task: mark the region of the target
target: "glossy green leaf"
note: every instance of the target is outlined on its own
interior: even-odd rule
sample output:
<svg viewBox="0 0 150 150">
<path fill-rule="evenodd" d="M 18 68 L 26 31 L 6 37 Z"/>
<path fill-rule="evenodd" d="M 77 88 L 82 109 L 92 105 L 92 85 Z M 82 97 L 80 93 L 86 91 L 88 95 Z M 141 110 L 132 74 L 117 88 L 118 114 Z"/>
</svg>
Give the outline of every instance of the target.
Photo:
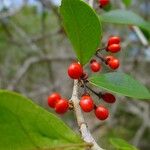
<svg viewBox="0 0 150 150">
<path fill-rule="evenodd" d="M 61 6 L 60 8 L 60 12 L 63 20 L 63 24 L 67 34 L 73 46 L 75 52 L 76 52 L 78 59 L 80 62 L 83 65 L 87 63 L 96 51 L 99 45 L 101 37 L 101 25 L 98 17 L 94 11 L 91 7 L 81 0 L 62 0 Z"/>
<path fill-rule="evenodd" d="M 64 150 L 73 150 L 80 149 L 80 150 L 84 149 L 85 145 L 85 143 L 68 127 L 58 118 L 54 115 L 48 112 L 35 104 L 28 99 L 18 94 L 12 92 L 4 91 L 0 91 L 0 150 L 51 150 L 55 149 Z"/>
<path fill-rule="evenodd" d="M 112 10 L 114 11 L 110 11 L 101 15 L 100 17 L 103 22 L 113 23 L 118 24 L 133 25 L 135 25 L 141 27 L 143 29 L 148 31 L 149 33 L 150 31 L 150 24 L 147 22 L 142 18 L 133 12 L 132 11 L 122 10 Z"/>
<path fill-rule="evenodd" d="M 138 149 L 124 140 L 119 138 L 112 138 L 111 137 L 110 142 L 117 150 L 136 150 Z"/>
<path fill-rule="evenodd" d="M 139 99 L 150 99 L 150 94 L 148 90 L 141 84 L 137 81 L 132 78 L 132 77 L 128 75 L 123 73 L 113 72 L 114 73 L 110 73 L 98 75 L 94 76 L 89 79 L 90 83 L 98 87 L 114 93 L 120 94 L 126 96 Z"/>
</svg>

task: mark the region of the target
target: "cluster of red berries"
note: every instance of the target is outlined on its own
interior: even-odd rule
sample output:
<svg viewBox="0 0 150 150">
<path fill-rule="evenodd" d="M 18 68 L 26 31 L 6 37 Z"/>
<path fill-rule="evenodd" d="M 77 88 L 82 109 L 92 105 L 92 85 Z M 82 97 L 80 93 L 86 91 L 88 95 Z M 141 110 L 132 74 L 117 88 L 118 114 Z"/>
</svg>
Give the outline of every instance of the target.
<svg viewBox="0 0 150 150">
<path fill-rule="evenodd" d="M 121 42 L 120 37 L 116 36 L 113 36 L 109 38 L 108 43 L 106 49 L 106 51 L 113 53 L 116 53 L 120 51 L 121 49 L 120 42 L 120 40 Z M 110 68 L 114 70 L 119 68 L 120 64 L 118 59 L 113 56 L 106 56 L 105 58 L 105 62 Z"/>
<path fill-rule="evenodd" d="M 109 110 L 105 107 L 102 105 L 97 106 L 94 104 L 94 100 L 92 98 L 89 94 L 85 94 L 81 97 L 80 101 L 80 105 L 81 109 L 85 112 L 90 112 L 94 110 L 96 117 L 100 120 L 104 120 L 108 118 L 109 114 Z M 114 96 L 115 95 L 113 95 L 109 93 L 103 93 L 105 94 L 101 94 L 101 97 L 105 102 L 110 103 L 114 103 L 116 100 Z"/>
<path fill-rule="evenodd" d="M 120 42 L 120 40 L 121 42 L 120 37 L 116 36 L 113 36 L 109 38 L 106 50 L 112 53 L 116 53 L 120 51 L 121 49 Z"/>
<path fill-rule="evenodd" d="M 61 114 L 63 114 L 68 111 L 69 107 L 69 101 L 63 98 L 62 99 L 59 93 L 52 93 L 48 98 L 48 105 L 52 108 L 54 108 L 56 113 Z"/>
<path fill-rule="evenodd" d="M 104 120 L 108 118 L 109 114 L 109 112 L 107 108 L 101 105 L 97 106 L 95 105 L 93 100 L 91 96 L 87 93 L 83 95 L 80 100 L 80 105 L 81 109 L 85 112 L 90 112 L 94 110 L 95 112 L 96 117 L 100 120 Z M 87 78 L 86 72 L 85 74 L 82 67 L 79 63 L 73 63 L 69 66 L 68 70 L 68 74 L 70 78 L 74 79 L 83 80 L 85 81 Z M 102 98 L 105 102 L 110 103 L 114 103 L 116 100 L 114 96 L 115 95 L 113 95 L 109 93 L 105 93 L 103 94 L 99 94 L 99 98 Z M 94 72 L 96 72 L 100 70 L 101 69 L 101 65 L 96 60 L 92 60 L 90 63 L 91 70 Z M 112 60 L 107 60 L 108 62 Z M 114 59 L 113 57 L 110 59 Z"/>
<path fill-rule="evenodd" d="M 68 68 L 68 74 L 70 78 L 78 80 L 81 84 L 81 87 L 84 87 L 84 93 L 80 100 L 80 104 L 79 102 L 81 109 L 85 112 L 90 112 L 94 110 L 95 112 L 96 117 L 100 120 L 104 120 L 108 118 L 109 114 L 109 110 L 105 107 L 101 105 L 97 106 L 95 105 L 93 100 L 91 96 L 88 93 L 86 87 L 100 98 L 104 100 L 105 102 L 109 103 L 113 103 L 116 101 L 115 96 L 109 93 L 97 93 L 89 87 L 86 85 L 88 81 L 88 76 L 84 71 L 82 66 L 80 63 L 74 62 Z M 54 108 L 56 113 L 61 114 L 63 114 L 68 111 L 68 110 L 71 105 L 68 100 L 61 98 L 61 96 L 57 93 L 52 93 L 48 98 L 48 105 L 52 108 Z M 121 49 L 120 42 L 120 38 L 116 36 L 115 36 L 108 38 L 108 42 L 107 45 L 104 49 L 108 52 L 115 53 L 119 52 Z M 117 59 L 113 56 L 108 56 L 104 57 L 99 54 L 100 52 L 100 48 L 95 54 L 98 58 L 112 69 L 114 70 L 118 68 L 119 66 L 119 60 Z M 102 66 L 101 67 L 101 63 L 94 59 L 93 58 L 90 62 L 90 68 L 93 72 L 97 72 L 101 70 Z"/>
<path fill-rule="evenodd" d="M 103 8 L 103 7 L 107 6 L 110 2 L 110 0 L 98 0 L 99 4 L 99 7 Z"/>
</svg>

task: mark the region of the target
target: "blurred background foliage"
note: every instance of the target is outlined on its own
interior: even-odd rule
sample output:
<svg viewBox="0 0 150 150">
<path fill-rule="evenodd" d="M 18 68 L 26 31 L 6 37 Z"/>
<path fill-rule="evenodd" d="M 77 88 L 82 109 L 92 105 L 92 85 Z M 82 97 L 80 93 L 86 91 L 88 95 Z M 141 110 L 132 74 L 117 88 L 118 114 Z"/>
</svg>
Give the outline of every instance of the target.
<svg viewBox="0 0 150 150">
<path fill-rule="evenodd" d="M 58 91 L 65 97 L 69 99 L 71 95 L 73 82 L 67 77 L 66 70 L 71 61 L 75 60 L 75 54 L 73 53 L 71 45 L 66 36 L 63 29 L 58 7 L 61 1 L 51 0 L 16 0 L 12 1 L 6 0 L 0 0 L 0 89 L 7 89 L 19 92 L 32 99 L 37 103 L 50 111 L 47 106 L 47 96 L 53 91 Z M 97 121 L 93 114 L 84 114 L 92 134 L 103 147 L 110 150 L 113 149 L 110 143 L 109 139 L 113 137 L 120 137 L 142 150 L 150 150 L 150 103 L 147 101 L 141 101 L 133 100 L 123 97 L 117 97 L 117 103 L 110 107 L 111 115 L 109 120 L 102 122 Z M 104 46 L 109 35 L 117 35 L 121 36 L 123 42 L 122 44 L 123 50 L 118 56 L 121 61 L 121 71 L 131 74 L 150 89 L 150 56 L 149 33 L 143 32 L 149 44 L 143 45 L 134 31 L 130 27 L 110 24 L 103 24 L 103 37 L 102 41 Z M 119 8 L 124 9 L 129 9 L 135 12 L 141 16 L 150 23 L 150 0 L 111 0 L 112 5 L 111 9 L 115 9 Z M 76 121 L 72 112 L 62 116 L 63 120 L 77 131 Z M 95 8 L 99 15 L 105 11 L 103 10 L 99 10 L 97 1 L 95 0 Z M 88 67 L 86 65 L 87 72 L 90 74 Z"/>
</svg>

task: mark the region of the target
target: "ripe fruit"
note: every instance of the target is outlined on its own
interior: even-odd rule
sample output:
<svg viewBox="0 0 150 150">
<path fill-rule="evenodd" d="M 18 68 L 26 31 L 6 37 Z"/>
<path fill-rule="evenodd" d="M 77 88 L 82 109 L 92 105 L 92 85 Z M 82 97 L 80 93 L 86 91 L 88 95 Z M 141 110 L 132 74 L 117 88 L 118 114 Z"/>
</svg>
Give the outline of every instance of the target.
<svg viewBox="0 0 150 150">
<path fill-rule="evenodd" d="M 86 95 L 85 95 L 81 97 L 80 104 L 81 109 L 85 112 L 89 112 L 93 110 L 94 109 L 94 105 L 93 100 L 90 96 Z"/>
<path fill-rule="evenodd" d="M 93 72 L 97 72 L 100 71 L 101 67 L 101 64 L 96 61 L 93 61 L 90 65 L 90 67 Z"/>
<path fill-rule="evenodd" d="M 113 37 L 110 37 L 108 41 L 108 45 L 117 44 L 119 44 L 121 40 L 120 41 L 120 37 L 116 36 L 111 36 Z"/>
<path fill-rule="evenodd" d="M 114 57 L 110 55 L 105 57 L 106 64 L 108 64 L 109 61 L 114 59 Z"/>
<path fill-rule="evenodd" d="M 114 70 L 119 68 L 120 64 L 118 59 L 115 58 L 109 61 L 108 62 L 109 67 Z"/>
<path fill-rule="evenodd" d="M 48 98 L 48 105 L 52 108 L 54 108 L 56 104 L 61 98 L 60 94 L 56 93 L 52 93 Z"/>
<path fill-rule="evenodd" d="M 83 70 L 82 66 L 78 63 L 73 63 L 69 66 L 68 70 L 68 74 L 70 77 L 70 78 L 74 79 L 78 79 L 82 76 L 83 72 Z"/>
<path fill-rule="evenodd" d="M 110 1 L 108 0 L 99 0 L 99 3 L 100 7 L 103 7 L 109 4 Z"/>
<path fill-rule="evenodd" d="M 108 45 L 107 50 L 113 53 L 116 53 L 120 51 L 121 49 L 121 48 L 120 44 L 113 44 L 109 46 Z"/>
<path fill-rule="evenodd" d="M 64 99 L 61 99 L 56 103 L 55 108 L 55 112 L 59 114 L 63 114 L 68 111 L 69 107 L 69 104 L 68 100 Z"/>
<path fill-rule="evenodd" d="M 99 106 L 95 109 L 95 113 L 96 117 L 100 120 L 104 120 L 108 118 L 109 114 L 109 113 L 108 109 L 103 106 L 99 105 L 101 106 Z"/>
<path fill-rule="evenodd" d="M 115 96 L 110 93 L 105 93 L 101 95 L 102 98 L 105 102 L 110 103 L 114 103 L 116 100 Z"/>
</svg>

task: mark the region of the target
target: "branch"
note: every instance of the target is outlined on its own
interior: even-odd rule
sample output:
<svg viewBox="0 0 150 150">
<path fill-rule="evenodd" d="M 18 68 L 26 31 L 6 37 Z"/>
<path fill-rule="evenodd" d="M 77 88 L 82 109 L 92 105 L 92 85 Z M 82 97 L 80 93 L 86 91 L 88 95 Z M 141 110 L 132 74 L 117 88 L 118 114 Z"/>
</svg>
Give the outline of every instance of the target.
<svg viewBox="0 0 150 150">
<path fill-rule="evenodd" d="M 59 21 L 61 20 L 60 17 L 60 15 L 58 11 L 58 7 L 54 6 L 52 2 L 49 0 L 37 0 L 42 3 L 42 5 L 49 9 L 53 9 L 52 10 L 57 17 Z"/>
<path fill-rule="evenodd" d="M 19 12 L 24 6 L 26 3 L 26 1 L 24 0 L 22 5 L 16 8 L 10 8 L 8 11 L 4 12 L 0 12 L 0 19 L 2 19 L 13 16 Z"/>
<path fill-rule="evenodd" d="M 39 52 L 40 50 L 40 48 L 34 43 L 30 40 L 28 34 L 19 26 L 14 22 L 13 21 L 9 21 L 9 24 L 13 27 L 17 34 L 19 34 L 22 39 L 23 39 L 26 44 L 28 44 L 28 46 L 33 50 L 31 51 Z"/>
<path fill-rule="evenodd" d="M 88 129 L 87 124 L 85 122 L 81 109 L 79 104 L 78 91 L 78 80 L 75 80 L 74 83 L 73 91 L 72 95 L 71 100 L 73 104 L 75 113 L 77 120 L 78 125 L 83 139 L 84 141 L 90 144 L 91 142 L 91 149 L 94 150 L 103 150 L 96 142 L 92 136 L 89 130 Z"/>
<path fill-rule="evenodd" d="M 134 31 L 143 45 L 144 46 L 148 46 L 149 44 L 147 39 L 139 27 L 135 26 L 132 26 L 133 31 Z"/>
<path fill-rule="evenodd" d="M 143 46 L 149 46 L 149 43 L 147 39 L 141 30 L 138 26 L 131 26 L 131 28 L 136 34 Z M 122 3 L 120 0 L 120 4 L 119 2 L 120 6 L 121 9 L 126 9 L 126 8 Z"/>
<path fill-rule="evenodd" d="M 88 128 L 83 116 L 79 103 L 78 92 L 78 88 L 79 88 L 78 84 L 78 80 L 74 80 L 74 85 L 72 95 L 71 100 L 73 104 L 76 117 L 77 121 L 82 137 L 84 141 L 90 144 L 91 142 L 92 146 L 91 144 L 91 150 L 105 150 L 103 149 L 97 144 L 95 140 L 92 136 Z M 89 0 L 89 2 L 88 2 L 91 7 L 93 6 L 93 0 Z"/>
</svg>

